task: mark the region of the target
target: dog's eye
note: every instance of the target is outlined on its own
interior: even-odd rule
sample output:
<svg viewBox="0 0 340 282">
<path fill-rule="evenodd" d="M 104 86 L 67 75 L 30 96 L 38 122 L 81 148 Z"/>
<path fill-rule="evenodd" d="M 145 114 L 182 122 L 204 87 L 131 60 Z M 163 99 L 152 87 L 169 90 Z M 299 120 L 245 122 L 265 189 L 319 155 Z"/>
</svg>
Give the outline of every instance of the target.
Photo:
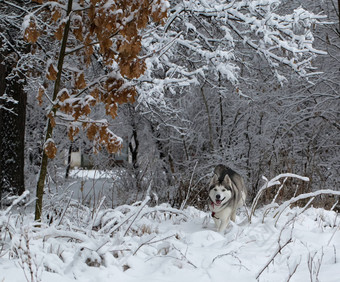
<svg viewBox="0 0 340 282">
<path fill-rule="evenodd" d="M 226 190 L 227 189 L 222 189 L 222 192 L 225 192 Z"/>
<path fill-rule="evenodd" d="M 214 190 L 215 191 L 217 191 L 216 187 Z"/>
</svg>

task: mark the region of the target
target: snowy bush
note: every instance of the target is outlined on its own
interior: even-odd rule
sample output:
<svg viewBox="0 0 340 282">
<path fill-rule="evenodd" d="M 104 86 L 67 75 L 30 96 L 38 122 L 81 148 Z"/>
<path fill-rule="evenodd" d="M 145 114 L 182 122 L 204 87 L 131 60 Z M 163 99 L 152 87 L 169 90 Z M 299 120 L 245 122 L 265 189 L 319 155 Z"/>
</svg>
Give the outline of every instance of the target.
<svg viewBox="0 0 340 282">
<path fill-rule="evenodd" d="M 46 218 L 38 228 L 31 215 L 18 214 L 13 206 L 0 213 L 1 244 L 0 255 L 2 259 L 1 265 L 0 280 L 19 281 L 93 281 L 112 281 L 113 277 L 119 281 L 134 281 L 160 279 L 167 281 L 185 281 L 192 279 L 199 281 L 225 281 L 225 272 L 231 281 L 267 281 L 288 280 L 332 281 L 340 266 L 339 252 L 340 248 L 340 219 L 336 212 L 307 206 L 290 208 L 290 204 L 304 197 L 314 198 L 323 193 L 340 193 L 321 190 L 309 195 L 301 195 L 281 203 L 271 204 L 255 209 L 255 201 L 250 223 L 246 209 L 240 209 L 235 222 L 230 224 L 224 234 L 217 233 L 210 214 L 190 206 L 182 209 L 174 209 L 168 203 L 149 207 L 150 197 L 131 205 L 124 205 L 110 209 L 100 204 L 93 210 L 67 198 L 59 203 L 60 212 L 55 214 L 53 222 Z M 266 182 L 265 188 L 282 187 L 278 180 L 292 175 L 281 175 Z"/>
</svg>

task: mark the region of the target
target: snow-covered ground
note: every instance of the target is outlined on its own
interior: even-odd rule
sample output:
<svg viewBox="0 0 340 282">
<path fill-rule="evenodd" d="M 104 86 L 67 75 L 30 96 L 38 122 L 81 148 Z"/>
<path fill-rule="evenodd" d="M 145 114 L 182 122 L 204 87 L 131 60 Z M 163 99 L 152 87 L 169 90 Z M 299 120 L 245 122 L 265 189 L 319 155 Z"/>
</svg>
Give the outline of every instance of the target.
<svg viewBox="0 0 340 282">
<path fill-rule="evenodd" d="M 336 212 L 313 208 L 287 208 L 278 219 L 274 218 L 275 210 L 271 210 L 264 216 L 265 208 L 258 209 L 252 219 L 252 223 L 248 222 L 245 210 L 241 210 L 237 217 L 237 223 L 229 226 L 224 234 L 217 233 L 210 215 L 191 207 L 181 211 L 164 204 L 153 207 L 147 206 L 147 200 L 138 204 L 120 206 L 114 209 L 100 209 L 93 211 L 71 202 L 63 212 L 48 226 L 34 227 L 32 215 L 0 214 L 1 237 L 0 256 L 0 282 L 32 281 L 65 282 L 74 281 L 103 282 L 120 281 L 125 282 L 140 281 L 214 281 L 304 281 L 340 281 L 340 220 Z"/>
</svg>

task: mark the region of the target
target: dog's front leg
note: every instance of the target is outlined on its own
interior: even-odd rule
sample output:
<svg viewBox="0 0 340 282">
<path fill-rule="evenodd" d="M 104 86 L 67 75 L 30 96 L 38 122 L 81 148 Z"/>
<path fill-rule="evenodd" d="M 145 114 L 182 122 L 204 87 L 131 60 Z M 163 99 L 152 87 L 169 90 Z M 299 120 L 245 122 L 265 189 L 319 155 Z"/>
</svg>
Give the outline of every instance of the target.
<svg viewBox="0 0 340 282">
<path fill-rule="evenodd" d="M 231 217 L 231 219 L 234 223 L 236 219 L 236 209 L 232 214 Z"/>
<path fill-rule="evenodd" d="M 230 218 L 228 218 L 226 219 L 222 221 L 221 221 L 220 225 L 218 229 L 218 232 L 223 233 L 221 232 L 225 232 L 224 231 L 228 225 L 230 220 Z"/>
<path fill-rule="evenodd" d="M 213 218 L 217 231 L 219 231 L 221 224 L 221 220 L 213 217 Z"/>
<path fill-rule="evenodd" d="M 220 216 L 221 221 L 220 225 L 218 229 L 218 232 L 223 232 L 225 230 L 229 223 L 231 215 L 232 215 L 232 209 L 230 208 L 226 208 L 221 214 L 221 218 Z"/>
</svg>

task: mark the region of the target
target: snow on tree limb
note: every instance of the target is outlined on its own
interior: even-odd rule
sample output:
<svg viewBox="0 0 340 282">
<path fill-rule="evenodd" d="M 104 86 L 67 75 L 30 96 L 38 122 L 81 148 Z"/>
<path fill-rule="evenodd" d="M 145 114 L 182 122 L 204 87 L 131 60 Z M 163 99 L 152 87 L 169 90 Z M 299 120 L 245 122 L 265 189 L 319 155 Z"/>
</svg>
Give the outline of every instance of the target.
<svg viewBox="0 0 340 282">
<path fill-rule="evenodd" d="M 276 185 L 280 185 L 281 183 L 279 180 L 279 179 L 288 177 L 295 178 L 299 179 L 303 181 L 309 181 L 309 178 L 290 173 L 283 173 L 285 174 L 281 174 L 268 181 L 269 180 L 265 177 L 264 176 L 262 177 L 265 182 L 262 187 L 258 190 L 257 194 L 254 199 L 251 206 L 250 211 L 250 216 L 249 220 L 251 221 L 251 219 L 255 211 L 259 199 L 264 191 L 269 188 Z"/>
<path fill-rule="evenodd" d="M 127 0 L 118 2 L 106 1 L 95 1 L 87 2 L 75 0 L 70 1 L 60 0 L 56 2 L 41 1 L 27 13 L 22 24 L 22 29 L 26 40 L 32 44 L 37 43 L 35 52 L 40 52 L 40 40 L 51 43 L 52 37 L 46 38 L 45 34 L 55 34 L 56 43 L 61 46 L 56 60 L 49 57 L 46 64 L 46 78 L 55 86 L 52 95 L 47 86 L 39 89 L 38 99 L 41 105 L 45 94 L 52 107 L 47 116 L 50 118 L 52 127 L 58 124 L 59 112 L 68 115 L 68 127 L 73 129 L 68 135 L 72 138 L 79 132 L 74 128 L 89 117 L 94 106 L 101 104 L 105 109 L 105 113 L 113 118 L 117 116 L 118 104 L 134 102 L 137 94 L 134 84 L 129 83 L 129 79 L 139 77 L 145 70 L 145 58 L 140 58 L 141 42 L 140 30 L 144 29 L 152 21 L 158 24 L 162 23 L 167 14 L 169 3 L 165 0 L 154 1 L 150 4 L 148 0 L 133 2 Z M 107 125 L 100 127 L 100 123 L 93 123 L 88 126 L 86 122 L 82 128 L 92 130 L 86 134 L 91 138 L 96 133 L 98 137 L 98 144 L 103 145 L 111 152 L 117 152 L 121 147 L 121 141 L 107 129 Z M 99 78 L 91 76 L 87 69 L 92 60 L 95 53 L 105 65 L 108 72 Z M 46 18 L 50 18 L 47 24 L 42 24 Z"/>
<path fill-rule="evenodd" d="M 317 25 L 323 24 L 326 16 L 309 12 L 300 7 L 286 14 L 281 14 L 279 10 L 282 1 L 271 0 L 265 1 L 256 0 L 252 1 L 234 1 L 222 3 L 216 0 L 201 2 L 203 1 L 175 1 L 172 8 L 165 26 L 155 28 L 143 37 L 143 46 L 148 53 L 157 52 L 170 42 L 174 45 L 166 51 L 161 58 L 151 57 L 149 64 L 154 71 L 161 73 L 163 79 L 171 77 L 174 81 L 173 86 L 180 85 L 180 79 L 185 78 L 195 84 L 194 75 L 197 81 L 208 79 L 214 84 L 222 78 L 237 86 L 240 78 L 240 63 L 244 65 L 241 48 L 249 51 L 250 56 L 258 55 L 265 59 L 271 69 L 273 74 L 281 84 L 287 81 L 282 71 L 284 67 L 307 79 L 321 73 L 314 69 L 312 63 L 316 56 L 326 54 L 326 52 L 313 47 L 314 38 L 313 34 Z M 152 92 L 157 98 L 158 92 L 163 91 L 161 84 L 143 86 L 146 90 L 141 92 L 152 103 L 161 103 L 159 99 L 150 97 Z M 157 75 L 148 71 L 142 78 L 144 82 L 147 74 L 148 80 L 157 79 Z M 196 69 L 199 73 L 193 74 Z"/>
<path fill-rule="evenodd" d="M 26 198 L 30 193 L 27 189 L 23 194 L 17 197 L 5 211 L 0 211 L 0 216 L 8 216 L 9 213 L 12 208 Z"/>
<path fill-rule="evenodd" d="M 324 189 L 326 190 L 320 190 L 313 192 L 302 194 L 301 194 L 286 201 L 279 206 L 277 211 L 275 214 L 275 216 L 277 216 L 275 223 L 276 224 L 277 222 L 284 210 L 292 204 L 300 200 L 309 198 L 313 198 L 320 195 L 329 195 L 340 196 L 340 191 L 336 191 L 328 189 Z"/>
</svg>

